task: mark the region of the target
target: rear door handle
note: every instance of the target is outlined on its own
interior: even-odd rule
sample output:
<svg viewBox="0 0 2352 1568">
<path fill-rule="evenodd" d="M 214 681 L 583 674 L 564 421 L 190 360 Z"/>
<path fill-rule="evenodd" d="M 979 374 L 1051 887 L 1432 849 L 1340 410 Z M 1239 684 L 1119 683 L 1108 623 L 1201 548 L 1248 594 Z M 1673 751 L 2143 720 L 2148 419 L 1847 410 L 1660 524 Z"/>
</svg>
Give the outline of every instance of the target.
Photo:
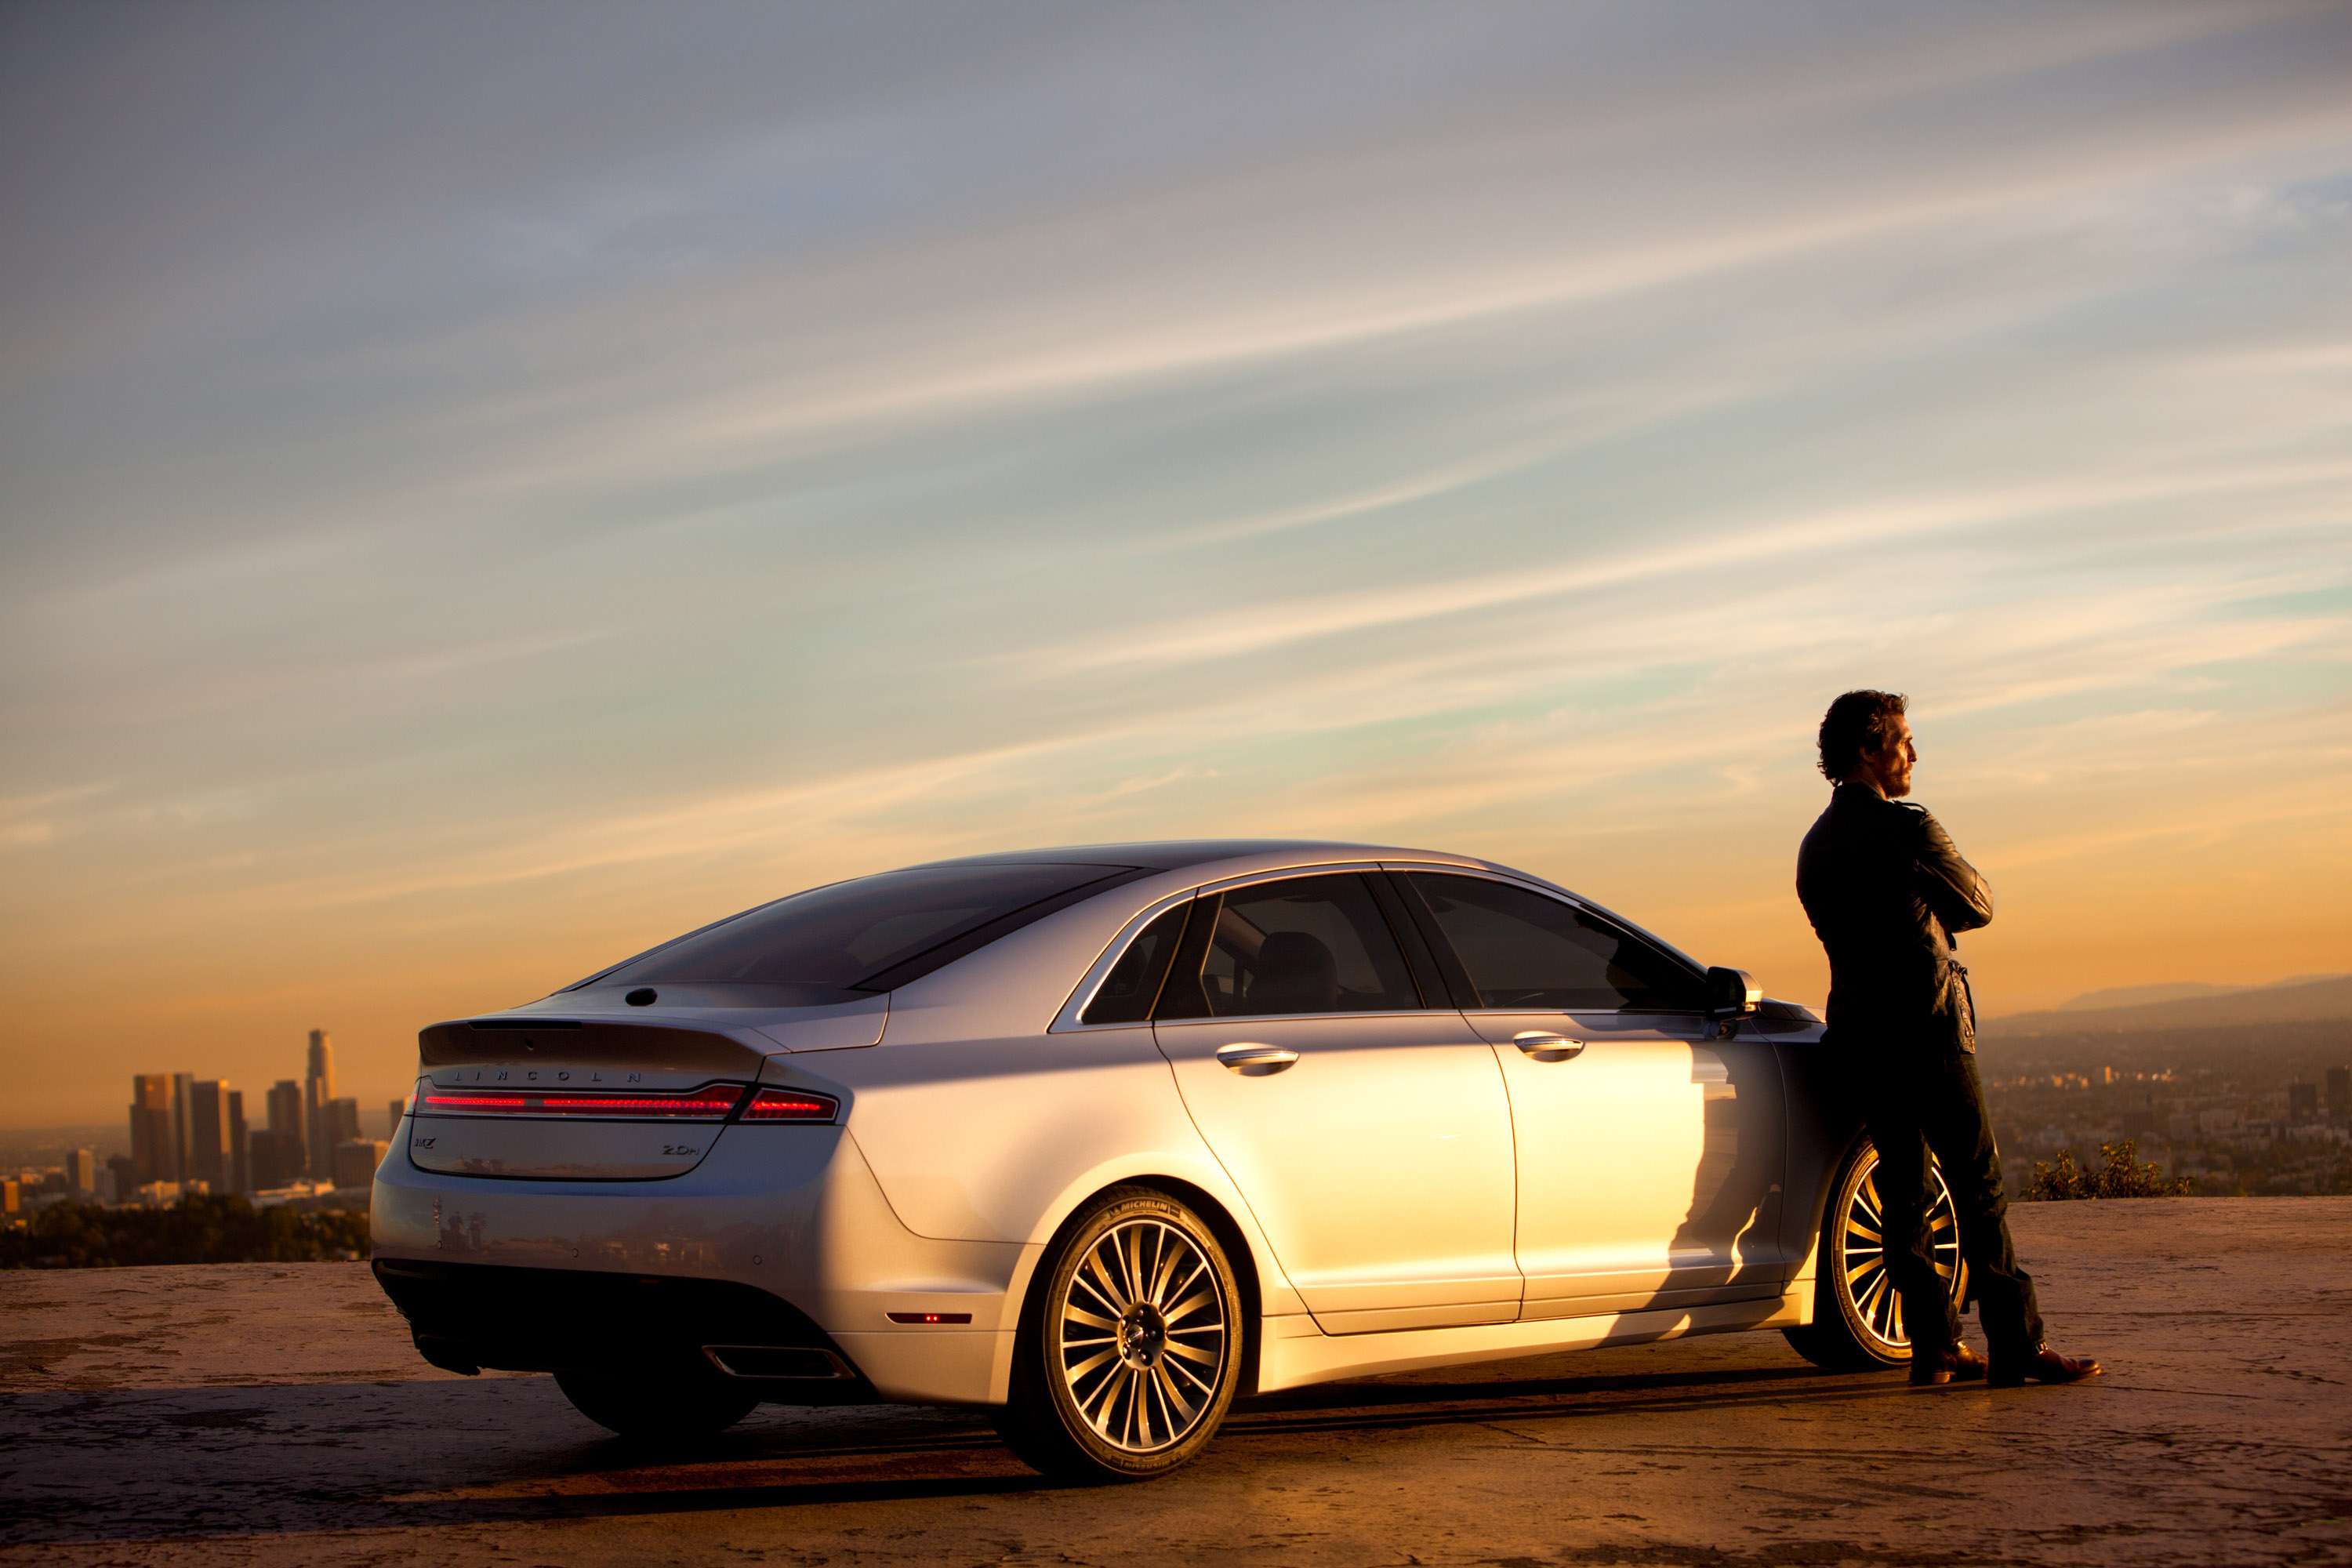
<svg viewBox="0 0 2352 1568">
<path fill-rule="evenodd" d="M 1215 1055 L 1220 1064 L 1232 1070 L 1258 1075 L 1285 1070 L 1298 1059 L 1295 1051 L 1259 1043 L 1237 1043 L 1218 1049 Z"/>
<path fill-rule="evenodd" d="M 1570 1038 L 1554 1031 L 1522 1031 L 1516 1035 L 1513 1043 L 1525 1054 L 1538 1061 L 1555 1062 L 1571 1059 L 1586 1049 L 1586 1042 Z"/>
</svg>

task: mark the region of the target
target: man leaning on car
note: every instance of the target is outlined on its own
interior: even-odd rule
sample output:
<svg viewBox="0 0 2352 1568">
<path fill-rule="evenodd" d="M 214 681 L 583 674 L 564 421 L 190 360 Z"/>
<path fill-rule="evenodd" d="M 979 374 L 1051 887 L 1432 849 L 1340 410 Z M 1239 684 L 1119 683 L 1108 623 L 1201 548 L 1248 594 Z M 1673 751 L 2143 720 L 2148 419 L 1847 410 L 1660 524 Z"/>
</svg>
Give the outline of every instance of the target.
<svg viewBox="0 0 2352 1568">
<path fill-rule="evenodd" d="M 1928 1385 L 1987 1377 L 1995 1385 L 2072 1382 L 2099 1373 L 2097 1362 L 2058 1355 L 2044 1345 L 2033 1284 L 2014 1256 L 1995 1143 L 1974 1062 L 1974 1008 L 1952 937 L 1990 922 L 1991 889 L 1926 808 L 1904 803 L 1916 757 L 1902 695 L 1867 689 L 1845 692 L 1832 703 L 1819 729 L 1821 768 L 1836 787 L 1829 805 L 1804 837 L 1798 860 L 1797 892 L 1829 958 L 1832 973 L 1824 1043 L 1847 1048 L 1860 1080 L 1866 1127 L 1877 1152 L 1885 1267 L 1898 1292 L 1913 1350 L 1910 1382 Z M 1990 1351 L 1990 1363 L 1960 1342 L 1958 1311 L 1935 1266 L 1927 1223 L 1933 1193 L 1931 1154 L 1952 1193 L 1961 1258 L 1969 1270 Z"/>
</svg>

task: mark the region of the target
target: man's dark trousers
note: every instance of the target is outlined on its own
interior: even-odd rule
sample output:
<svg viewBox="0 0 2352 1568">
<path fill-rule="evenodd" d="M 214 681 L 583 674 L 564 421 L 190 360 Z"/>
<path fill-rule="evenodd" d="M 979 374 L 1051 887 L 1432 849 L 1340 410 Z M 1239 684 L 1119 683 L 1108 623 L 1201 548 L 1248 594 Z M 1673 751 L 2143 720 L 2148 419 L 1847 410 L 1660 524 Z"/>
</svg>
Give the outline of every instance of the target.
<svg viewBox="0 0 2352 1568">
<path fill-rule="evenodd" d="M 2006 1221 L 2001 1173 L 1973 1052 L 1890 1046 L 1858 1053 L 1872 1059 L 1856 1063 L 1864 1088 L 1866 1128 L 1881 1159 L 1875 1180 L 1881 1204 L 1885 1267 L 1901 1299 L 1906 1330 L 1916 1354 L 1933 1356 L 1958 1343 L 1960 1327 L 1958 1309 L 1936 1269 L 1927 1220 L 1934 1192 L 1929 1155 L 1940 1165 L 1954 1202 L 1960 1247 L 1987 1339 L 1996 1355 L 2030 1352 L 2044 1339 L 2032 1279 L 2018 1264 Z"/>
</svg>

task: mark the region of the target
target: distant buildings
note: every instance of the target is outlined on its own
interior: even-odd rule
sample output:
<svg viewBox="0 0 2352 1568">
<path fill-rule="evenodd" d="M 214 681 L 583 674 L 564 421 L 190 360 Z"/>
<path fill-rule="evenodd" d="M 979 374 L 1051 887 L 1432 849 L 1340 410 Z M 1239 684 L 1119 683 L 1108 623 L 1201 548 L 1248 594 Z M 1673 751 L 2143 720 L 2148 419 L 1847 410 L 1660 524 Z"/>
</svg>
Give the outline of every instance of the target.
<svg viewBox="0 0 2352 1568">
<path fill-rule="evenodd" d="M 303 1079 L 280 1079 L 266 1093 L 266 1124 L 248 1128 L 243 1094 L 226 1080 L 184 1074 L 136 1074 L 130 1110 L 131 1154 L 110 1157 L 101 1170 L 90 1151 L 80 1151 L 61 1181 L 73 1194 L 116 1202 L 167 1203 L 186 1193 L 244 1194 L 276 1192 L 309 1182 L 354 1187 L 371 1184 L 386 1143 L 362 1139 L 358 1100 L 337 1096 L 331 1041 L 325 1030 L 311 1030 Z M 392 1126 L 396 1129 L 404 1102 L 394 1101 Z"/>
<path fill-rule="evenodd" d="M 2181 1043 L 2160 1034 L 2139 1039 L 2088 1036 L 2018 1062 L 2037 1070 L 1986 1079 L 1988 1099 L 2000 1144 L 2018 1156 L 2003 1162 L 2016 1176 L 2026 1173 L 2035 1160 L 2065 1149 L 2081 1163 L 2111 1141 L 2131 1140 L 2140 1159 L 2155 1161 L 2170 1174 L 2194 1177 L 2208 1195 L 2352 1193 L 2352 1068 L 2341 1064 L 2345 1025 L 2323 1020 L 2309 1031 L 2318 1047 L 2291 1040 L 2258 1055 L 2232 1038 Z M 2159 1049 L 2171 1062 L 2156 1071 L 2104 1066 L 2084 1070 L 2084 1057 L 2120 1048 L 2153 1068 Z"/>
</svg>

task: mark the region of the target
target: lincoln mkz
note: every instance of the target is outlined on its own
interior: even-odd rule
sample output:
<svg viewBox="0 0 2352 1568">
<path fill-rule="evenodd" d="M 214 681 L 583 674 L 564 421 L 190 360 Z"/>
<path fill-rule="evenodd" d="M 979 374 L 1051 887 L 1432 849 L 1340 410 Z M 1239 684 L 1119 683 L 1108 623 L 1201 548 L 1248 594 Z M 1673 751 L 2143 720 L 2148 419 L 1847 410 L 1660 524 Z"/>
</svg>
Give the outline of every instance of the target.
<svg viewBox="0 0 2352 1568">
<path fill-rule="evenodd" d="M 1022 1458 L 1050 1473 L 1139 1479 L 1180 1466 L 1209 1442 L 1234 1398 L 1337 1379 L 1711 1332 L 1776 1329 L 1818 1363 L 1853 1370 L 1903 1363 L 1909 1349 L 1879 1258 L 1872 1154 L 1818 1018 L 1542 879 L 1469 857 L 1345 844 L 1233 841 L 1097 846 L 940 861 L 805 890 L 693 931 L 529 1005 L 425 1028 L 419 1080 L 373 1191 L 374 1270 L 431 1363 L 549 1372 L 586 1416 L 646 1438 L 718 1431 L 758 1405 L 910 1402 L 984 1407 Z M 1938 1255 L 1961 1289 L 1948 1200 L 1932 1215 Z"/>
</svg>

